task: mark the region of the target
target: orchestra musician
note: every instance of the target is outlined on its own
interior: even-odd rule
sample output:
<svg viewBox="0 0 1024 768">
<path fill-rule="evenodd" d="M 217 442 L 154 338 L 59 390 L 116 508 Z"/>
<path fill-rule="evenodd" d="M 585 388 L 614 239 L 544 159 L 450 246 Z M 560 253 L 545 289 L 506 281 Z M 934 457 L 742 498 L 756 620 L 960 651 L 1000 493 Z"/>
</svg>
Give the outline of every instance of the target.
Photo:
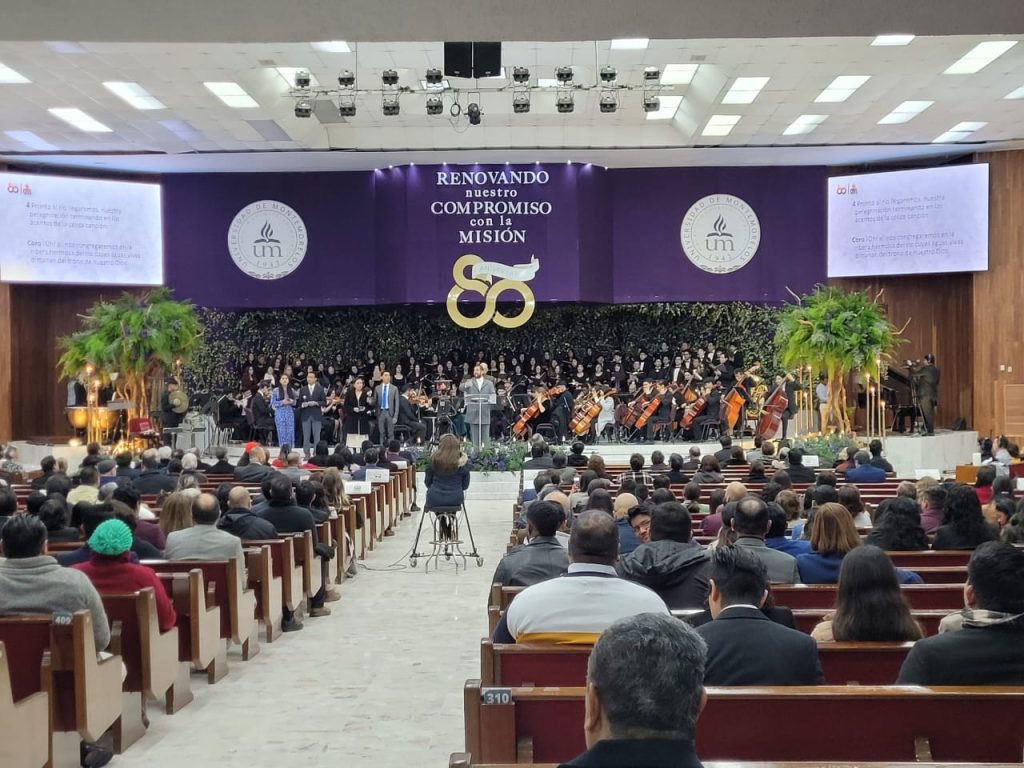
<svg viewBox="0 0 1024 768">
<path fill-rule="evenodd" d="M 558 443 L 564 442 L 568 432 L 568 425 L 571 420 L 575 401 L 571 392 L 564 380 L 560 380 L 558 386 L 563 390 L 555 395 L 551 405 L 550 420 Z"/>
<path fill-rule="evenodd" d="M 328 440 L 333 443 L 339 441 L 342 416 L 341 410 L 343 401 L 343 386 L 339 380 L 328 393 L 325 406 L 323 408 L 323 431 L 329 436 Z"/>
<path fill-rule="evenodd" d="M 397 425 L 408 428 L 415 439 L 417 445 L 422 445 L 427 438 L 427 426 L 419 417 L 419 408 L 425 407 L 430 401 L 411 385 L 407 385 L 401 397 L 398 401 L 398 408 Z"/>
<path fill-rule="evenodd" d="M 784 391 L 788 402 L 786 410 L 783 411 L 782 415 L 781 438 L 786 440 L 789 423 L 792 419 L 798 413 L 799 407 L 798 397 L 799 387 L 792 374 L 788 373 L 783 376 L 776 377 L 776 386 L 783 386 Z"/>
<path fill-rule="evenodd" d="M 188 397 L 180 388 L 178 381 L 172 377 L 168 377 L 165 381 L 166 388 L 161 397 L 161 404 L 160 411 L 162 428 L 178 428 L 182 422 L 188 407 Z M 169 433 L 163 433 L 164 445 L 170 445 L 173 435 Z"/>
</svg>

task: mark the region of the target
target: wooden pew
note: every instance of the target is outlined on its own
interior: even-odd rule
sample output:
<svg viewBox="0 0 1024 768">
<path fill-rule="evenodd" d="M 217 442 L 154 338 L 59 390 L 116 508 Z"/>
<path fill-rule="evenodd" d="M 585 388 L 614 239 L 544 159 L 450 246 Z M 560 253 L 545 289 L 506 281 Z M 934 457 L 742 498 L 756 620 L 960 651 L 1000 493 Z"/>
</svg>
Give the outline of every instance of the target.
<svg viewBox="0 0 1024 768">
<path fill-rule="evenodd" d="M 335 583 L 340 585 L 347 577 L 347 570 L 350 562 L 345 533 L 349 531 L 347 521 L 349 517 L 346 511 L 339 512 L 337 517 L 328 520 L 326 524 L 329 529 L 331 541 L 335 546 L 336 556 L 334 560 L 335 566 Z M 354 511 L 351 519 L 354 526 Z"/>
<path fill-rule="evenodd" d="M 290 541 L 292 546 L 294 562 L 301 573 L 301 585 L 302 599 L 308 601 L 319 589 L 322 581 L 320 560 L 315 557 L 313 549 L 313 539 L 311 531 L 295 534 L 278 534 Z"/>
<path fill-rule="evenodd" d="M 285 538 L 262 540 L 250 540 L 242 542 L 245 547 L 264 546 L 270 547 L 273 577 L 281 580 L 282 600 L 283 606 L 296 613 L 297 619 L 301 612 L 303 597 L 303 578 L 302 567 L 295 563 L 295 553 L 294 546 Z"/>
<path fill-rule="evenodd" d="M 486 639 L 481 641 L 481 683 L 485 687 L 560 686 L 585 686 L 587 664 L 592 647 L 518 644 L 495 644 Z M 914 643 L 831 643 L 820 645 L 818 651 L 827 685 L 859 684 L 864 685 L 891 685 L 895 683 L 901 666 Z"/>
<path fill-rule="evenodd" d="M 338 551 L 333 535 L 334 531 L 331 519 L 324 522 L 316 524 L 315 534 L 313 544 L 323 544 L 335 547 L 335 557 L 327 561 L 327 587 L 340 582 L 338 570 L 342 557 L 342 553 Z"/>
<path fill-rule="evenodd" d="M 708 689 L 708 703 L 697 723 L 696 751 L 704 760 L 773 760 L 821 762 L 846 761 L 900 761 L 1019 762 L 1024 751 L 1024 729 L 991 727 L 993 723 L 1020 723 L 1024 717 L 1024 688 L 949 688 L 842 686 Z M 464 689 L 466 749 L 480 763 L 562 762 L 585 750 L 583 735 L 583 687 L 482 688 L 479 680 L 469 680 Z M 747 733 L 736 724 L 763 722 L 766 712 L 784 712 L 786 716 L 772 718 L 770 727 Z"/>
<path fill-rule="evenodd" d="M 155 596 L 152 588 L 144 588 L 138 592 L 126 594 L 101 594 L 109 621 L 120 623 L 120 655 L 125 665 L 126 675 L 122 685 L 123 696 L 130 695 L 138 698 L 143 712 L 145 705 L 142 695 L 154 700 L 165 699 L 165 712 L 172 715 L 193 700 L 188 664 L 179 660 L 179 629 L 175 627 L 164 633 L 160 632 Z M 130 708 L 127 702 L 123 708 L 126 713 Z"/>
<path fill-rule="evenodd" d="M 12 616 L 0 619 L 0 639 L 4 644 L 8 661 L 14 700 L 19 701 L 39 691 L 46 692 L 49 702 L 50 732 L 50 766 L 61 768 L 79 765 L 79 745 L 82 740 L 96 742 L 121 719 L 121 658 L 113 654 L 100 661 L 97 656 L 91 617 L 84 609 L 73 614 Z M 112 643 L 116 642 L 121 627 L 112 628 Z"/>
<path fill-rule="evenodd" d="M 205 584 L 213 586 L 216 604 L 220 610 L 220 638 L 241 645 L 242 660 L 248 660 L 259 653 L 258 626 L 256 619 L 256 596 L 253 590 L 245 587 L 244 564 L 230 559 L 217 561 L 197 560 L 163 561 L 143 561 L 144 565 L 162 573 L 187 573 L 196 568 L 202 572 Z"/>
<path fill-rule="evenodd" d="M 953 612 L 963 607 L 963 585 L 938 584 L 923 584 L 921 585 L 902 585 L 901 591 L 908 601 L 912 609 L 943 610 Z M 772 593 L 775 604 L 795 609 L 816 608 L 831 608 L 835 606 L 836 585 L 785 585 L 777 584 L 772 586 Z"/>
<path fill-rule="evenodd" d="M 940 551 L 927 550 L 916 552 L 886 552 L 895 566 L 915 571 L 922 567 L 967 567 L 972 551 L 952 550 Z"/>
<path fill-rule="evenodd" d="M 41 690 L 16 700 L 9 669 L 8 658 L 4 645 L 0 641 L 0 765 L 28 768 L 43 768 L 49 760 L 49 695 Z"/>
<path fill-rule="evenodd" d="M 195 568 L 185 573 L 157 573 L 175 608 L 179 633 L 179 660 L 190 663 L 198 670 L 206 672 L 209 684 L 214 684 L 228 673 L 226 645 L 220 638 L 221 609 L 216 603 L 215 584 L 205 584 L 202 571 Z"/>
<path fill-rule="evenodd" d="M 246 556 L 248 587 L 254 594 L 256 601 L 255 617 L 263 626 L 265 631 L 264 638 L 267 643 L 272 643 L 280 636 L 283 617 L 283 592 L 282 577 L 274 575 L 271 549 L 269 545 L 255 546 L 252 542 L 248 542 L 244 551 Z"/>
</svg>

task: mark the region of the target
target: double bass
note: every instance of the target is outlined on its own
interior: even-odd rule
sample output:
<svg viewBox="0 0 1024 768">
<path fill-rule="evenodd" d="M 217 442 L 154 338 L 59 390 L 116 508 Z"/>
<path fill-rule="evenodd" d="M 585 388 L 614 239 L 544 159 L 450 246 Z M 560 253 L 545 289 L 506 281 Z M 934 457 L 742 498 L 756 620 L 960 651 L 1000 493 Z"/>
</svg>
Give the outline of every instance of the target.
<svg viewBox="0 0 1024 768">
<path fill-rule="evenodd" d="M 785 389 L 785 385 L 789 377 L 787 376 L 766 399 L 762 414 L 758 420 L 755 430 L 754 435 L 763 439 L 770 439 L 776 435 L 781 425 L 782 415 L 788 408 L 789 402 Z"/>
<path fill-rule="evenodd" d="M 743 383 L 747 377 L 760 368 L 760 363 L 756 361 L 751 368 L 736 377 L 736 383 L 723 399 L 724 409 L 724 420 L 731 431 L 736 425 L 746 401 L 745 394 L 746 390 Z"/>
</svg>

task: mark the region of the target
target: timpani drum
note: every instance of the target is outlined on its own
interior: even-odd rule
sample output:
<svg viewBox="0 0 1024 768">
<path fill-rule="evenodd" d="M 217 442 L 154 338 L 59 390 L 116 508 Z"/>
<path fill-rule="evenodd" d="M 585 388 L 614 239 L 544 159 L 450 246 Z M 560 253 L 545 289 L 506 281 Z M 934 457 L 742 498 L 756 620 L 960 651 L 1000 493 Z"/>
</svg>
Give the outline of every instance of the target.
<svg viewBox="0 0 1024 768">
<path fill-rule="evenodd" d="M 65 409 L 66 416 L 70 425 L 74 430 L 86 430 L 88 423 L 88 408 L 83 405 L 78 407 L 69 407 Z"/>
</svg>

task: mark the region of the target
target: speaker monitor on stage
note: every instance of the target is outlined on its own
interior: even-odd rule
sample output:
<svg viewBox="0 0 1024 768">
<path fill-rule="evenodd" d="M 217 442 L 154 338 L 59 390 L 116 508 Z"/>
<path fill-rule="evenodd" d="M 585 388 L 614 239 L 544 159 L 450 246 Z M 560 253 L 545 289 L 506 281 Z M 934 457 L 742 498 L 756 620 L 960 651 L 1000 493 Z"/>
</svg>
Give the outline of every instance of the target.
<svg viewBox="0 0 1024 768">
<path fill-rule="evenodd" d="M 496 76 L 500 74 L 501 68 L 501 42 L 445 42 L 444 47 L 444 75 L 450 77 L 458 77 L 476 79 Z"/>
</svg>

